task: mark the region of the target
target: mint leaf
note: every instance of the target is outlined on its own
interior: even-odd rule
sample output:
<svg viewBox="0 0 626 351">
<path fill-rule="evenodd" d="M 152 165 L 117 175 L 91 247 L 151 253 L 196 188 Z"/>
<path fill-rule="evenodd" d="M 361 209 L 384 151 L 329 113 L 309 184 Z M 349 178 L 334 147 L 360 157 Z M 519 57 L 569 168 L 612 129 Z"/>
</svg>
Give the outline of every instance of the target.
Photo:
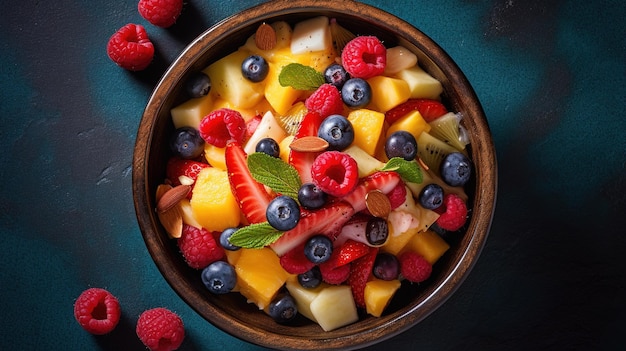
<svg viewBox="0 0 626 351">
<path fill-rule="evenodd" d="M 320 86 L 325 83 L 325 80 L 323 74 L 308 66 L 297 63 L 290 63 L 282 68 L 278 78 L 281 86 L 285 87 L 290 86 L 298 90 L 302 90 L 311 91 L 315 90 Z"/>
<path fill-rule="evenodd" d="M 379 170 L 384 171 L 395 171 L 406 181 L 414 183 L 420 183 L 423 181 L 423 177 L 421 168 L 416 161 L 407 161 L 400 157 L 393 157 L 386 163 L 384 167 Z"/>
<path fill-rule="evenodd" d="M 274 228 L 267 222 L 262 222 L 248 225 L 239 229 L 232 234 L 229 240 L 232 244 L 244 248 L 256 249 L 269 245 L 276 241 L 283 233 Z"/>
<path fill-rule="evenodd" d="M 278 158 L 273 157 L 261 152 L 257 152 L 248 155 L 247 164 L 253 178 L 257 181 L 269 187 L 276 192 L 294 198 L 297 202 L 298 192 L 301 186 L 301 180 L 298 173 L 295 168 Z"/>
</svg>

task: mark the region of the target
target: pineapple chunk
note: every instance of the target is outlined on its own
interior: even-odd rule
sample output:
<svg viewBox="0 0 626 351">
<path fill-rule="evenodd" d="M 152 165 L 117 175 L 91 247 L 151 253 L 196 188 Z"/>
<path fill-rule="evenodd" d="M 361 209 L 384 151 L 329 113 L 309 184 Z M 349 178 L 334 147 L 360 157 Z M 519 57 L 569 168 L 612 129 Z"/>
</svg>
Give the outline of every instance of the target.
<svg viewBox="0 0 626 351">
<path fill-rule="evenodd" d="M 302 21 L 297 23 L 294 28 L 291 40 L 291 51 L 294 55 L 303 54 L 307 54 L 316 51 L 327 51 L 332 45 L 332 41 L 328 17 L 322 16 L 317 17 Z"/>
<path fill-rule="evenodd" d="M 201 228 L 202 226 L 196 219 L 193 213 L 193 211 L 190 202 L 187 198 L 183 199 L 179 202 L 179 208 L 180 208 L 183 219 L 183 223 L 197 228 Z"/>
<path fill-rule="evenodd" d="M 366 283 L 364 294 L 367 313 L 379 318 L 388 305 L 395 293 L 401 287 L 401 283 L 398 279 L 389 281 L 375 279 Z"/>
<path fill-rule="evenodd" d="M 387 131 L 387 139 L 393 133 L 397 131 L 404 130 L 409 132 L 417 139 L 423 131 L 430 132 L 431 127 L 423 118 L 419 111 L 412 111 L 399 119 L 391 125 Z"/>
<path fill-rule="evenodd" d="M 385 115 L 383 113 L 367 109 L 358 109 L 349 113 L 348 118 L 352 125 L 354 130 L 354 140 L 352 145 L 358 146 L 370 155 L 374 155 L 382 133 L 385 120 Z"/>
<path fill-rule="evenodd" d="M 208 167 L 201 170 L 197 178 L 194 186 L 190 203 L 194 218 L 208 231 L 222 231 L 227 228 L 232 227 L 237 227 L 240 222 L 240 209 L 237 201 L 231 190 L 227 172 L 214 167 Z"/>
<path fill-rule="evenodd" d="M 255 131 L 246 143 L 244 147 L 244 151 L 248 154 L 254 153 L 256 148 L 257 143 L 264 138 L 270 138 L 274 139 L 279 144 L 287 135 L 283 128 L 281 127 L 271 111 L 265 113 Z"/>
<path fill-rule="evenodd" d="M 265 247 L 260 249 L 240 249 L 241 253 L 236 263 L 235 268 L 237 274 L 240 293 L 249 300 L 248 302 L 256 304 L 259 309 L 263 310 L 270 304 L 280 289 L 285 283 L 289 275 L 281 266 L 278 257 L 271 249 Z"/>
<path fill-rule="evenodd" d="M 378 170 L 384 167 L 385 164 L 369 154 L 358 146 L 353 143 L 352 145 L 342 151 L 349 155 L 357 161 L 359 179 L 374 173 Z"/>
<path fill-rule="evenodd" d="M 414 251 L 424 257 L 432 266 L 450 247 L 448 243 L 436 233 L 430 230 L 426 230 L 426 231 L 419 233 L 412 237 L 405 247 L 406 250 Z"/>
<path fill-rule="evenodd" d="M 311 313 L 315 320 L 321 327 L 325 331 L 330 331 L 355 322 L 358 320 L 358 314 L 350 286 L 346 285 L 337 285 L 324 288 L 310 304 Z"/>
<path fill-rule="evenodd" d="M 297 279 L 297 276 L 291 276 L 286 283 L 286 287 L 290 294 L 296 302 L 298 313 L 313 321 L 317 323 L 317 322 L 311 310 L 311 302 L 317 298 L 320 292 L 324 289 L 330 285 L 323 283 L 315 288 L 305 288 L 301 286 Z"/>
<path fill-rule="evenodd" d="M 208 95 L 198 98 L 191 99 L 171 109 L 171 116 L 175 128 L 179 128 L 189 126 L 197 129 L 203 117 L 211 112 L 213 103 L 213 98 L 211 94 L 206 94 Z"/>
<path fill-rule="evenodd" d="M 405 80 L 382 76 L 377 76 L 367 80 L 371 88 L 371 100 L 367 107 L 367 108 L 379 111 L 383 113 L 400 104 L 408 100 L 411 94 L 409 85 Z"/>
<path fill-rule="evenodd" d="M 443 88 L 440 82 L 426 72 L 420 67 L 416 65 L 416 66 L 401 71 L 393 76 L 400 79 L 401 79 L 408 83 L 410 94 L 410 98 L 421 98 L 438 99 L 443 91 Z"/>
</svg>

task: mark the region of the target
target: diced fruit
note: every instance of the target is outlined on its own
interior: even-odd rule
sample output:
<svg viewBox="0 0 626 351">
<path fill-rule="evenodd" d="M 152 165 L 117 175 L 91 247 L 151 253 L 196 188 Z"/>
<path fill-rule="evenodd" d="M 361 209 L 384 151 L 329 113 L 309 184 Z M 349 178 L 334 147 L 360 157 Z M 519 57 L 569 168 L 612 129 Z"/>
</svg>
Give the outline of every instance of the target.
<svg viewBox="0 0 626 351">
<path fill-rule="evenodd" d="M 418 220 L 410 214 L 402 211 L 392 211 L 388 219 L 389 223 L 390 235 L 385 245 L 381 247 L 381 250 L 396 255 L 404 248 L 409 241 L 419 230 L 417 226 Z"/>
<path fill-rule="evenodd" d="M 358 320 L 358 312 L 352 295 L 351 288 L 346 285 L 340 285 L 338 286 L 330 286 L 322 289 L 314 300 L 310 304 L 311 313 L 315 320 L 324 331 L 330 331 L 355 322 Z"/>
<path fill-rule="evenodd" d="M 367 80 L 372 90 L 372 98 L 368 107 L 369 108 L 383 113 L 400 104 L 408 100 L 410 96 L 410 89 L 408 84 L 404 80 L 382 76 L 377 76 Z"/>
<path fill-rule="evenodd" d="M 271 138 L 280 143 L 287 135 L 283 128 L 279 125 L 272 112 L 268 110 L 268 112 L 264 114 L 259 124 L 256 128 L 254 132 L 245 145 L 244 150 L 246 154 L 250 154 L 255 152 L 256 145 L 260 142 L 259 141 L 265 138 Z"/>
<path fill-rule="evenodd" d="M 376 317 L 380 317 L 394 295 L 401 285 L 400 281 L 396 279 L 388 281 L 375 279 L 370 281 L 366 284 L 364 293 L 366 309 L 367 313 Z"/>
<path fill-rule="evenodd" d="M 447 109 L 440 101 L 431 99 L 409 99 L 409 100 L 393 108 L 385 113 L 386 121 L 390 124 L 392 124 L 400 118 L 413 111 L 419 111 L 425 121 L 430 123 L 439 118 L 448 112 Z"/>
<path fill-rule="evenodd" d="M 225 148 L 221 147 L 218 147 L 208 143 L 205 143 L 204 148 L 204 156 L 207 161 L 211 166 L 224 170 L 226 170 L 225 155 Z"/>
<path fill-rule="evenodd" d="M 460 151 L 464 150 L 468 142 L 461 137 L 462 131 L 460 124 L 460 115 L 450 112 L 448 112 L 429 123 L 431 126 L 430 134 L 448 143 L 456 148 Z"/>
<path fill-rule="evenodd" d="M 274 298 L 279 290 L 285 283 L 289 275 L 280 265 L 278 256 L 273 251 L 268 248 L 263 248 L 259 249 L 241 249 L 241 253 L 239 258 L 236 263 L 235 268 L 237 274 L 239 287 L 241 294 L 245 296 L 249 302 L 256 304 L 260 309 L 264 309 Z"/>
<path fill-rule="evenodd" d="M 173 123 L 175 128 L 179 128 L 187 126 L 192 127 L 197 129 L 203 117 L 207 115 L 212 110 L 213 96 L 210 94 L 199 98 L 191 99 L 171 109 L 170 113 L 171 113 Z"/>
<path fill-rule="evenodd" d="M 320 292 L 330 285 L 323 283 L 315 288 L 306 288 L 302 287 L 295 276 L 290 276 L 287 280 L 286 287 L 290 294 L 295 299 L 298 310 L 298 312 L 307 318 L 315 322 L 317 322 L 311 310 L 311 302 L 315 300 L 318 296 Z"/>
<path fill-rule="evenodd" d="M 428 132 L 431 128 L 429 124 L 424 120 L 419 111 L 413 111 L 408 114 L 398 119 L 395 123 L 391 124 L 387 131 L 387 138 L 389 138 L 394 132 L 399 131 L 406 131 L 410 133 L 417 139 L 424 131 Z M 418 153 L 420 145 L 418 141 Z"/>
<path fill-rule="evenodd" d="M 440 166 L 444 157 L 449 154 L 454 152 L 458 152 L 458 150 L 452 146 L 430 135 L 427 130 L 416 136 L 418 145 L 418 155 L 423 162 L 434 172 L 439 175 Z"/>
<path fill-rule="evenodd" d="M 213 167 L 207 167 L 200 172 L 194 186 L 191 201 L 191 206 L 194 217 L 204 228 L 210 231 L 221 231 L 229 227 L 235 227 L 239 225 L 240 215 L 240 211 L 236 199 L 230 190 L 229 179 L 227 172 Z"/>
<path fill-rule="evenodd" d="M 382 113 L 377 111 L 366 109 L 359 109 L 353 111 L 348 115 L 348 119 L 351 123 L 353 127 L 355 136 L 354 137 L 353 145 L 358 146 L 370 155 L 374 156 L 382 133 L 385 120 L 385 115 Z"/>
<path fill-rule="evenodd" d="M 283 138 L 283 139 L 279 144 L 280 153 L 279 157 L 285 162 L 289 163 L 290 148 L 289 146 L 294 139 L 294 135 L 288 135 L 287 137 Z"/>
<path fill-rule="evenodd" d="M 420 67 L 417 65 L 399 72 L 393 77 L 401 79 L 408 83 L 410 94 L 410 98 L 423 98 L 438 99 L 443 91 L 443 88 L 440 82 L 426 72 Z"/>
<path fill-rule="evenodd" d="M 383 75 L 390 76 L 399 72 L 405 69 L 413 67 L 417 64 L 418 59 L 416 55 L 406 48 L 402 46 L 395 46 L 397 47 L 388 48 L 386 53 L 387 59 L 387 63 Z"/>
<path fill-rule="evenodd" d="M 406 245 L 405 250 L 413 251 L 424 257 L 432 266 L 450 247 L 448 243 L 436 233 L 430 230 L 426 230 L 426 231 L 418 233 L 412 237 Z"/>
<path fill-rule="evenodd" d="M 266 84 L 264 92 L 265 97 L 276 112 L 281 115 L 288 113 L 293 104 L 301 97 L 302 91 L 297 90 L 290 86 L 282 86 L 279 82 L 278 78 L 283 67 L 292 62 L 270 62 L 270 69 L 265 84 Z"/>
<path fill-rule="evenodd" d="M 354 144 L 349 147 L 343 150 L 343 152 L 351 156 L 356 161 L 358 166 L 359 178 L 362 178 L 370 175 L 382 168 L 385 164 L 376 158 L 372 156 L 364 150 L 355 144 Z"/>
<path fill-rule="evenodd" d="M 304 54 L 316 51 L 323 51 L 328 50 L 332 45 L 331 36 L 328 17 L 321 16 L 298 22 L 294 27 L 291 43 L 291 52 L 295 55 Z"/>
<path fill-rule="evenodd" d="M 179 202 L 179 206 L 183 219 L 183 223 L 198 228 L 202 227 L 202 226 L 196 219 L 192 208 L 189 199 L 183 199 Z"/>
<path fill-rule="evenodd" d="M 422 175 L 423 179 L 422 183 L 406 183 L 410 190 L 413 195 L 417 197 L 425 186 L 429 184 L 436 184 L 440 186 L 444 189 L 444 194 L 451 193 L 456 194 L 465 201 L 469 198 L 465 192 L 463 187 L 453 187 L 448 185 L 436 174 L 432 170 L 428 169 L 428 170 L 422 168 Z"/>
</svg>

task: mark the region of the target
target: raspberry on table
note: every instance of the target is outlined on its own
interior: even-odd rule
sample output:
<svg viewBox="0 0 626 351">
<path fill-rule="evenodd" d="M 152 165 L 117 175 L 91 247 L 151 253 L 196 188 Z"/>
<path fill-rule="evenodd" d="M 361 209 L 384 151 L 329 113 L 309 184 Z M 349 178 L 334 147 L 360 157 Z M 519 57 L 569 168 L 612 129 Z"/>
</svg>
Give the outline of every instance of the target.
<svg viewBox="0 0 626 351">
<path fill-rule="evenodd" d="M 111 60 L 121 67 L 133 71 L 139 71 L 145 69 L 152 62 L 154 55 L 154 47 L 147 34 L 145 28 L 141 25 L 131 23 L 124 26 L 111 36 L 107 44 L 107 54 Z"/>
<path fill-rule="evenodd" d="M 153 351 L 168 351 L 178 349 L 184 340 L 185 334 L 184 325 L 182 319 L 175 313 L 165 308 L 159 307 L 144 311 L 139 317 L 136 327 L 136 334 L 146 347 Z"/>
<path fill-rule="evenodd" d="M 337 151 L 327 151 L 317 156 L 311 167 L 311 174 L 314 184 L 327 194 L 338 197 L 344 196 L 354 189 L 359 179 L 358 174 L 358 166 L 356 161 L 348 154 Z"/>
<path fill-rule="evenodd" d="M 418 283 L 422 282 L 429 278 L 432 272 L 432 265 L 422 256 L 415 252 L 411 251 L 406 251 L 398 258 L 400 265 L 400 272 L 404 278 L 411 282 Z"/>
<path fill-rule="evenodd" d="M 74 305 L 74 316 L 78 323 L 87 331 L 93 334 L 100 335 L 109 333 L 116 327 L 119 322 L 121 314 L 121 311 L 118 299 L 105 289 L 97 288 L 89 288 L 81 293 Z"/>
<path fill-rule="evenodd" d="M 342 64 L 351 77 L 366 79 L 376 76 L 381 75 L 384 71 L 386 64 L 386 48 L 378 38 L 374 36 L 358 36 L 346 44 L 341 54 Z"/>
<path fill-rule="evenodd" d="M 308 110 L 318 112 L 322 118 L 335 114 L 341 114 L 343 111 L 343 101 L 339 91 L 333 84 L 324 83 L 305 100 L 305 105 Z"/>
<path fill-rule="evenodd" d="M 213 111 L 203 118 L 199 126 L 199 131 L 202 138 L 208 143 L 221 148 L 225 147 L 228 141 L 234 140 L 238 143 L 242 143 L 246 133 L 247 128 L 245 120 L 239 112 L 228 108 L 222 108 Z"/>
<path fill-rule="evenodd" d="M 201 229 L 185 224 L 183 227 L 182 234 L 178 241 L 179 248 L 185 260 L 189 266 L 195 269 L 202 269 L 214 262 L 223 258 L 225 254 L 224 250 L 215 239 L 212 233 L 203 228 Z"/>
<path fill-rule="evenodd" d="M 441 209 L 446 209 L 435 222 L 439 227 L 445 230 L 452 231 L 457 231 L 464 225 L 467 219 L 468 211 L 466 203 L 456 194 L 451 193 L 444 196 L 443 201 L 443 205 L 439 207 L 437 212 Z"/>
<path fill-rule="evenodd" d="M 164 28 L 172 26 L 178 18 L 182 10 L 183 4 L 183 0 L 140 0 L 138 4 L 138 10 L 141 16 L 153 25 Z"/>
</svg>

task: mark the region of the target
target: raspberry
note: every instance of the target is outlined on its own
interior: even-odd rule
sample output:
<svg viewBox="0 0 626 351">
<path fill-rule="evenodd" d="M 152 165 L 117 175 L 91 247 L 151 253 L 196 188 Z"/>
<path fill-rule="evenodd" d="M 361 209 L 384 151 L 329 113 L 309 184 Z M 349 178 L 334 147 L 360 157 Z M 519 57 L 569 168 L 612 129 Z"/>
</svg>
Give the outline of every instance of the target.
<svg viewBox="0 0 626 351">
<path fill-rule="evenodd" d="M 184 326 L 181 318 L 176 314 L 165 308 L 159 307 L 144 311 L 139 317 L 136 328 L 136 334 L 146 347 L 152 351 L 166 351 L 178 349 L 184 340 L 185 334 Z"/>
<path fill-rule="evenodd" d="M 87 331 L 93 334 L 100 335 L 109 333 L 116 327 L 120 319 L 121 313 L 119 302 L 111 293 L 106 290 L 99 288 L 91 288 L 82 292 L 74 304 L 74 316 L 78 323 Z"/>
<path fill-rule="evenodd" d="M 344 196 L 354 189 L 358 181 L 358 168 L 357 163 L 350 155 L 337 151 L 328 151 L 319 155 L 314 161 L 311 167 L 311 174 L 314 184 L 327 194 L 338 197 Z"/>
<path fill-rule="evenodd" d="M 350 274 L 350 264 L 338 265 L 339 254 L 339 250 L 334 250 L 329 260 L 319 264 L 320 271 L 322 276 L 322 280 L 328 284 L 332 284 L 335 285 L 340 284 L 347 280 Z"/>
<path fill-rule="evenodd" d="M 225 255 L 224 251 L 215 239 L 212 233 L 203 228 L 201 229 L 185 224 L 183 227 L 182 234 L 178 241 L 179 248 L 185 260 L 190 267 L 197 269 L 202 269 L 215 261 L 222 259 Z"/>
<path fill-rule="evenodd" d="M 441 213 L 436 222 L 437 225 L 444 230 L 453 231 L 459 230 L 466 222 L 468 211 L 466 203 L 457 195 L 452 193 L 444 196 L 443 205 L 438 209 L 445 209 L 445 212 Z"/>
<path fill-rule="evenodd" d="M 211 167 L 207 163 L 197 162 L 199 161 L 181 159 L 176 157 L 173 157 L 168 160 L 166 167 L 166 178 L 171 182 L 172 186 L 176 186 L 181 184 L 179 177 L 184 176 L 189 178 L 195 181 L 197 178 L 201 170 L 207 167 Z"/>
<path fill-rule="evenodd" d="M 183 4 L 183 0 L 140 0 L 138 4 L 138 10 L 141 16 L 153 25 L 164 28 L 169 27 L 175 23 L 182 10 Z"/>
<path fill-rule="evenodd" d="M 154 56 L 154 47 L 152 43 L 149 39 L 144 27 L 140 25 L 132 24 L 127 24 L 111 36 L 107 44 L 107 53 L 111 60 L 121 67 L 133 71 L 139 71 L 145 69 L 151 62 Z"/>
<path fill-rule="evenodd" d="M 245 121 L 239 112 L 231 109 L 223 108 L 213 111 L 202 119 L 199 127 L 199 131 L 202 138 L 208 143 L 221 148 L 225 147 L 228 142 L 232 140 L 236 141 L 238 143 L 242 143 L 246 133 L 247 127 Z"/>
<path fill-rule="evenodd" d="M 384 71 L 386 64 L 386 49 L 379 39 L 374 36 L 359 36 L 347 43 L 343 50 L 341 55 L 342 63 L 347 72 L 354 78 L 358 78 L 367 79 L 376 76 L 381 75 Z"/>
<path fill-rule="evenodd" d="M 400 265 L 400 272 L 404 278 L 411 282 L 418 283 L 422 282 L 429 278 L 432 272 L 432 265 L 422 256 L 412 251 L 406 251 L 398 258 Z"/>
<path fill-rule="evenodd" d="M 343 102 L 339 90 L 333 85 L 327 83 L 322 85 L 305 100 L 305 105 L 308 110 L 317 112 L 324 118 L 333 114 L 341 114 L 343 111 Z"/>
<path fill-rule="evenodd" d="M 315 265 L 314 263 L 307 259 L 304 253 L 304 249 L 305 243 L 302 244 L 286 253 L 280 257 L 280 263 L 284 270 L 291 274 L 301 274 L 306 272 L 313 268 Z"/>
</svg>

